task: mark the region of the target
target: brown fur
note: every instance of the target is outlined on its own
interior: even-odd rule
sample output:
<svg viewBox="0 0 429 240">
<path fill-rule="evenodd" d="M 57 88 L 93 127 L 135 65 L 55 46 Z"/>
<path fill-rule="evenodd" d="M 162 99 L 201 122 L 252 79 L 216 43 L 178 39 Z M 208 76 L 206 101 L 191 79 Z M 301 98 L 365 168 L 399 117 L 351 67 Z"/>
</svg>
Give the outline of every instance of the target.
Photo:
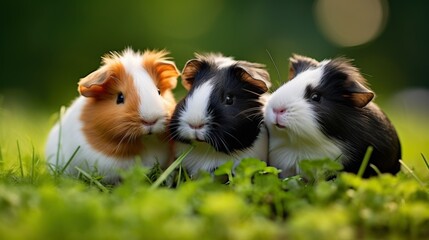
<svg viewBox="0 0 429 240">
<path fill-rule="evenodd" d="M 141 127 L 142 120 L 138 110 L 140 103 L 139 97 L 135 88 L 132 77 L 126 73 L 117 53 L 113 53 L 103 58 L 103 66 L 80 81 L 78 89 L 83 96 L 88 97 L 82 112 L 81 119 L 83 123 L 83 131 L 90 145 L 95 149 L 109 156 L 115 157 L 120 159 L 133 157 L 139 155 L 144 147 L 144 142 L 140 139 L 143 134 Z M 176 86 L 178 72 L 173 62 L 167 61 L 165 57 L 167 52 L 146 51 L 143 55 L 144 60 L 142 65 L 147 71 L 156 85 L 160 89 L 162 97 L 165 99 L 165 105 L 170 117 L 176 104 L 171 90 Z M 126 99 L 124 104 L 116 104 L 116 100 L 119 92 L 123 92 Z M 161 134 L 160 138 L 165 139 Z"/>
<path fill-rule="evenodd" d="M 244 61 L 238 61 L 236 66 L 239 68 L 243 69 L 243 71 L 241 75 L 243 81 L 245 81 L 262 89 L 264 91 L 262 92 L 267 92 L 271 85 L 271 82 L 266 79 L 270 79 L 268 72 L 264 69 L 265 65 L 256 63 L 252 63 Z"/>
<path fill-rule="evenodd" d="M 189 91 L 191 89 L 194 79 L 195 76 L 201 67 L 203 63 L 201 60 L 197 59 L 194 59 L 190 60 L 186 63 L 181 75 L 182 80 L 182 84 L 185 88 L 185 89 Z"/>
</svg>

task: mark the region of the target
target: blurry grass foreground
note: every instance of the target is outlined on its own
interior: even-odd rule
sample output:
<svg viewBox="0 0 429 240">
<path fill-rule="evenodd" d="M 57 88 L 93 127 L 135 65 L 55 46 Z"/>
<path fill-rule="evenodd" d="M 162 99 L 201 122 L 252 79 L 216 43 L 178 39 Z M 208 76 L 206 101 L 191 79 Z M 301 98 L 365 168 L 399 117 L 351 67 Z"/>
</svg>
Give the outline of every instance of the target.
<svg viewBox="0 0 429 240">
<path fill-rule="evenodd" d="M 341 173 L 333 180 L 325 180 L 324 175 L 338 170 L 338 165 L 329 160 L 303 163 L 308 175 L 313 177 L 314 181 L 304 181 L 298 176 L 282 180 L 277 177 L 278 170 L 256 159 L 244 159 L 232 175 L 232 164 L 228 163 L 217 169 L 215 176 L 226 175 L 229 183 L 218 182 L 208 175 L 192 181 L 187 180 L 186 174 L 178 178 L 183 180 L 172 189 L 162 183 L 169 180 L 169 172 L 139 168 L 133 168 L 123 173 L 124 181 L 114 188 L 99 186 L 90 181 L 82 181 L 61 176 L 56 177 L 49 175 L 43 153 L 44 141 L 49 128 L 53 123 L 46 114 L 0 109 L 0 239 L 202 239 L 251 239 L 332 239 L 332 235 L 340 239 L 383 238 L 423 238 L 429 236 L 429 169 L 422 157 L 428 158 L 427 149 L 428 137 L 419 137 L 422 132 L 427 131 L 425 121 L 398 118 L 393 120 L 403 143 L 404 157 L 404 168 L 398 176 L 382 175 L 376 178 L 364 179 L 352 174 Z M 180 159 L 175 163 L 180 167 Z"/>
</svg>

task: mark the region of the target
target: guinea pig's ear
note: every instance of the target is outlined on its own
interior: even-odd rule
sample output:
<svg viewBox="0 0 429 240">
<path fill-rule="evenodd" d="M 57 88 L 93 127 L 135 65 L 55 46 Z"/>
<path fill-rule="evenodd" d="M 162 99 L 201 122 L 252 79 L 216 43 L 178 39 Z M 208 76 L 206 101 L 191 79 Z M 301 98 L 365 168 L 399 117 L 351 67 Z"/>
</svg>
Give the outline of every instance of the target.
<svg viewBox="0 0 429 240">
<path fill-rule="evenodd" d="M 238 61 L 236 65 L 236 70 L 240 76 L 242 80 L 247 82 L 260 88 L 263 92 L 267 92 L 271 86 L 270 78 L 269 74 L 262 64 L 252 63 L 244 61 Z"/>
<path fill-rule="evenodd" d="M 176 87 L 177 83 L 177 78 L 180 74 L 174 62 L 170 61 L 163 61 L 156 63 L 155 67 L 157 75 L 159 81 L 159 85 L 160 89 L 173 89 Z"/>
<path fill-rule="evenodd" d="M 190 60 L 186 63 L 181 75 L 182 81 L 182 85 L 189 91 L 192 86 L 195 79 L 196 74 L 199 72 L 204 62 L 198 59 L 193 59 L 191 60 Z"/>
<path fill-rule="evenodd" d="M 364 107 L 374 98 L 375 94 L 369 89 L 357 81 L 352 81 L 350 85 L 350 86 L 347 87 L 347 91 L 350 93 L 346 97 L 350 99 L 354 105 L 355 106 L 360 108 Z"/>
<path fill-rule="evenodd" d="M 314 59 L 307 57 L 295 54 L 293 54 L 291 58 L 288 60 L 290 61 L 289 66 L 289 74 L 288 79 L 290 80 L 292 79 L 301 72 L 302 72 L 312 67 L 317 67 L 320 63 Z"/>
<path fill-rule="evenodd" d="M 144 68 L 146 69 L 151 76 L 157 83 L 158 88 L 162 91 L 168 89 L 174 89 L 177 84 L 177 78 L 180 74 L 174 62 L 169 60 L 166 56 L 167 56 L 168 52 L 164 50 L 158 51 L 154 51 L 146 50 L 143 55 L 144 60 L 143 63 Z"/>
<path fill-rule="evenodd" d="M 375 94 L 368 88 L 366 84 L 366 79 L 362 75 L 358 69 L 352 65 L 352 60 L 340 57 L 332 60 L 327 63 L 324 68 L 325 70 L 324 76 L 338 79 L 342 79 L 340 82 L 345 93 L 343 96 L 344 97 L 350 100 L 353 106 L 361 108 L 364 107 L 374 98 Z"/>
<path fill-rule="evenodd" d="M 78 84 L 78 90 L 81 95 L 87 97 L 95 97 L 100 95 L 101 94 L 105 93 L 105 87 L 104 87 L 108 81 L 108 80 L 112 78 L 112 76 L 111 72 L 104 68 L 99 68 L 101 69 L 96 70 L 80 80 Z"/>
</svg>

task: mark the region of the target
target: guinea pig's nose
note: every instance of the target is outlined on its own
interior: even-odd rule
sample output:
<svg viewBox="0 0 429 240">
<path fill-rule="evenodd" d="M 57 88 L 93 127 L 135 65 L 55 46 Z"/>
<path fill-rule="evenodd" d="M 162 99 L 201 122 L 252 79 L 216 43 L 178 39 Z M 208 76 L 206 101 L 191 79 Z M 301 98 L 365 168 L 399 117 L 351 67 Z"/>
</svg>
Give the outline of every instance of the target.
<svg viewBox="0 0 429 240">
<path fill-rule="evenodd" d="M 141 121 L 143 125 L 150 126 L 154 125 L 158 120 L 159 119 L 153 119 L 155 120 L 151 119 L 152 120 L 144 119 L 142 117 Z"/>
<path fill-rule="evenodd" d="M 204 127 L 204 123 L 188 123 L 190 127 L 190 128 L 195 129 L 200 129 Z"/>
<path fill-rule="evenodd" d="M 280 108 L 273 108 L 273 112 L 277 115 L 280 115 L 285 113 L 286 112 L 286 108 L 282 107 Z"/>
</svg>

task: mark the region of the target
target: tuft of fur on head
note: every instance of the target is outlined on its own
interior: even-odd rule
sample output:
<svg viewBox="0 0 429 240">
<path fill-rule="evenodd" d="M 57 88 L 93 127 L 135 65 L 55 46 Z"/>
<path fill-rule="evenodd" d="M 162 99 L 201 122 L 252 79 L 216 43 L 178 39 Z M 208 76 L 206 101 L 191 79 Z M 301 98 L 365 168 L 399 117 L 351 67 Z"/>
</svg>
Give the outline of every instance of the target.
<svg viewBox="0 0 429 240">
<path fill-rule="evenodd" d="M 217 69 L 220 70 L 226 68 L 235 67 L 240 67 L 243 71 L 241 72 L 243 80 L 247 81 L 252 84 L 255 84 L 266 92 L 271 86 L 270 77 L 263 64 L 247 62 L 248 61 L 237 61 L 232 57 L 226 57 L 219 53 L 195 53 L 195 59 L 190 60 L 186 63 L 181 75 L 182 77 L 182 85 L 188 90 L 190 89 L 197 74 L 203 74 L 203 70 L 207 68 L 215 70 Z"/>
<path fill-rule="evenodd" d="M 80 80 L 78 89 L 81 95 L 87 99 L 80 118 L 83 123 L 83 131 L 89 143 L 93 148 L 110 156 L 121 158 L 131 157 L 140 153 L 144 145 L 141 139 L 142 135 L 164 133 L 167 124 L 174 108 L 175 102 L 171 90 L 175 87 L 179 73 L 174 63 L 168 60 L 166 51 L 156 51 L 134 52 L 131 48 L 127 48 L 121 53 L 113 52 L 104 56 L 102 62 L 102 67 Z M 121 94 L 123 97 L 123 101 L 118 100 Z"/>
<path fill-rule="evenodd" d="M 296 75 L 302 72 L 311 68 L 315 68 L 319 66 L 319 62 L 314 59 L 304 56 L 296 54 L 293 54 L 291 58 L 289 58 L 289 72 L 288 79 L 290 80 L 296 77 Z"/>
<path fill-rule="evenodd" d="M 194 141 L 202 141 L 211 145 L 216 151 L 228 154 L 251 147 L 259 132 L 259 128 L 263 118 L 262 109 L 262 95 L 267 92 L 270 85 L 269 75 L 262 64 L 252 63 L 244 61 L 237 61 L 230 57 L 225 57 L 220 54 L 209 53 L 207 54 L 196 54 L 196 58 L 187 62 L 182 72 L 182 83 L 189 92 L 187 96 L 178 104 L 172 118 L 170 126 L 172 137 L 176 140 L 187 143 Z"/>
</svg>

